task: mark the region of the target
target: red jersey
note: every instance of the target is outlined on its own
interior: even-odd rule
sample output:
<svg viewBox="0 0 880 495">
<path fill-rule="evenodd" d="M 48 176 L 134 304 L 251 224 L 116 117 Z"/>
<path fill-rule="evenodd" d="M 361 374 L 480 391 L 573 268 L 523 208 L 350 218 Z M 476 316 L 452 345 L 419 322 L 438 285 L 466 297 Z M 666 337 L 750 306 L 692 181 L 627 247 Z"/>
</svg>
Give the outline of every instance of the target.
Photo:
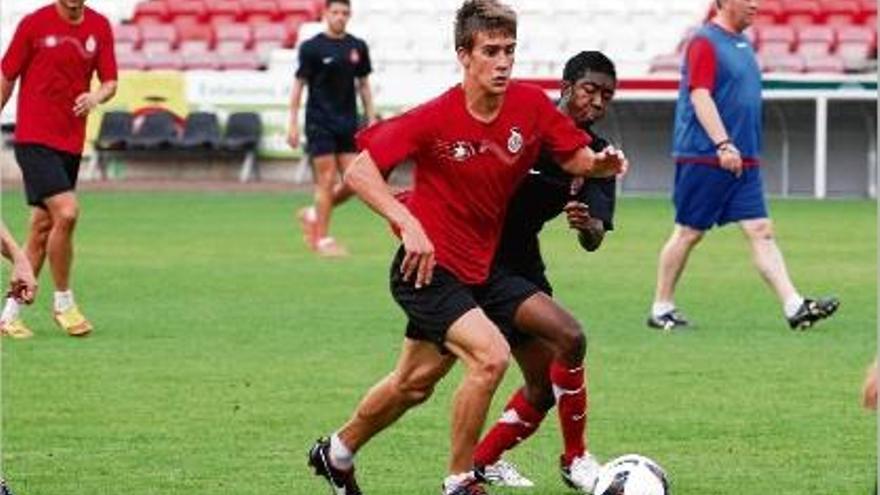
<svg viewBox="0 0 880 495">
<path fill-rule="evenodd" d="M 414 187 L 406 205 L 422 225 L 435 248 L 437 263 L 451 272 L 466 284 L 479 284 L 487 279 L 502 227 L 508 203 L 516 188 L 538 156 L 541 147 L 546 146 L 561 162 L 589 143 L 589 137 L 556 108 L 539 87 L 513 82 L 509 86 L 499 115 L 490 123 L 479 122 L 467 111 L 463 89 L 458 85 L 438 97 L 404 114 L 371 127 L 358 134 L 358 143 L 361 149 L 368 151 L 380 170 L 386 174 L 403 160 L 411 159 L 415 161 Z"/>
<path fill-rule="evenodd" d="M 85 138 L 86 118 L 75 116 L 73 109 L 77 96 L 89 91 L 92 78 L 96 70 L 102 83 L 118 79 L 111 25 L 104 16 L 86 7 L 82 21 L 74 25 L 60 16 L 54 3 L 30 14 L 21 21 L 10 45 L 2 60 L 2 74 L 9 82 L 21 77 L 15 138 L 16 142 L 37 144 L 74 154 L 81 154 Z"/>
</svg>

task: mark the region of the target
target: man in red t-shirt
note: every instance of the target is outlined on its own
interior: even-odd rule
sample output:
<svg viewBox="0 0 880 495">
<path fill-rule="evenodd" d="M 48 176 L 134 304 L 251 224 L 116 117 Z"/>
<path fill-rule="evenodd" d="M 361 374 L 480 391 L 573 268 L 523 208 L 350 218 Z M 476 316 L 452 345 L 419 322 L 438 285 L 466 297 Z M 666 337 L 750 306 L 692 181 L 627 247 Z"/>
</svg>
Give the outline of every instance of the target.
<svg viewBox="0 0 880 495">
<path fill-rule="evenodd" d="M 84 6 L 85 0 L 58 0 L 52 4 L 36 10 L 22 20 L 2 61 L 2 76 L 0 80 L 0 111 L 5 106 L 12 92 L 15 80 L 20 78 L 20 86 L 15 137 L 15 155 L 22 172 L 27 200 L 32 209 L 26 252 L 37 274 L 47 256 L 56 290 L 54 296 L 54 319 L 70 336 L 85 336 L 93 327 L 76 305 L 70 285 L 73 250 L 72 238 L 78 215 L 78 203 L 75 190 L 84 141 L 87 115 L 98 105 L 110 99 L 116 92 L 117 74 L 112 31 L 107 18 Z M 0 316 L 0 332 L 15 337 L 27 337 L 32 334 L 20 317 L 18 303 L 10 296 Z M 92 77 L 96 71 L 101 82 L 99 89 L 90 92 Z"/>
<path fill-rule="evenodd" d="M 318 475 L 325 477 L 337 494 L 356 495 L 361 493 L 354 476 L 353 454 L 373 436 L 394 422 L 408 409 L 428 398 L 433 385 L 460 359 L 465 367 L 463 379 L 453 401 L 450 473 L 443 483 L 444 495 L 485 494 L 473 470 L 473 453 L 493 394 L 507 366 L 510 350 L 504 338 L 489 316 L 509 317 L 523 305 L 541 305 L 551 312 L 550 298 L 534 298 L 539 289 L 523 279 L 490 269 L 509 200 L 544 146 L 555 156 L 564 170 L 576 175 L 605 176 L 620 173 L 625 167 L 624 155 L 611 148 L 595 154 L 587 146 L 591 140 L 554 106 L 541 89 L 510 81 L 516 42 L 516 14 L 496 0 L 467 0 L 458 11 L 455 26 L 456 52 L 464 73 L 464 83 L 409 112 L 363 131 L 357 138 L 362 151 L 344 175 L 348 186 L 398 230 L 403 243 L 391 267 L 391 292 L 409 319 L 403 350 L 396 369 L 368 392 L 349 421 L 329 439 L 320 439 L 309 452 L 309 462 Z M 405 206 L 393 196 L 382 177 L 407 158 L 415 162 L 415 187 Z"/>
</svg>

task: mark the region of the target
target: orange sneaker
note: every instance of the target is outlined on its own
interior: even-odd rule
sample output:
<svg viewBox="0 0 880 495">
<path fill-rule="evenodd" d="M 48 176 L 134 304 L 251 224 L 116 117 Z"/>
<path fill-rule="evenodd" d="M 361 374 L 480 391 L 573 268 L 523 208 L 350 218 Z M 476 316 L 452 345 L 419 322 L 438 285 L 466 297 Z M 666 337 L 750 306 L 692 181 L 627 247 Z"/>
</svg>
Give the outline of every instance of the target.
<svg viewBox="0 0 880 495">
<path fill-rule="evenodd" d="M 21 318 L 17 318 L 8 322 L 4 322 L 0 321 L 0 336 L 4 336 L 16 339 L 27 339 L 33 337 L 33 332 L 29 329 Z"/>
<path fill-rule="evenodd" d="M 316 250 L 318 241 L 316 229 L 317 225 L 317 214 L 314 206 L 307 206 L 298 210 L 296 215 L 299 222 L 303 237 L 303 240 L 309 249 Z"/>
<path fill-rule="evenodd" d="M 54 313 L 54 319 L 58 325 L 68 333 L 68 335 L 75 337 L 82 337 L 87 335 L 93 330 L 93 326 L 84 316 L 76 305 L 64 311 Z"/>
</svg>

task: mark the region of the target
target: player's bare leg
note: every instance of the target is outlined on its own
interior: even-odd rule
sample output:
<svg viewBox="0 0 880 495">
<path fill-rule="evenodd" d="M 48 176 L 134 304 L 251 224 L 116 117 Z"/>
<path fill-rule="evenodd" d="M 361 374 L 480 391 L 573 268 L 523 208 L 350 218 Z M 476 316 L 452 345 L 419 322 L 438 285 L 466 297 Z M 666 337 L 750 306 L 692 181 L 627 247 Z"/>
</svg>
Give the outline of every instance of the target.
<svg viewBox="0 0 880 495">
<path fill-rule="evenodd" d="M 480 309 L 475 308 L 462 316 L 451 326 L 447 334 L 446 346 L 463 363 L 465 370 L 463 378 L 453 398 L 451 433 L 451 453 L 449 463 L 449 475 L 444 483 L 447 493 L 451 493 L 456 487 L 470 484 L 475 482 L 472 471 L 475 447 L 479 439 L 494 392 L 502 379 L 509 361 L 510 349 L 505 339 L 497 328 Z"/>
<path fill-rule="evenodd" d="M 51 217 L 46 209 L 34 207 L 31 214 L 28 236 L 24 248 L 25 253 L 34 270 L 34 275 L 38 277 L 46 256 L 46 246 L 52 226 Z M 12 295 L 7 295 L 4 302 L 4 306 L 0 318 L 0 335 L 21 339 L 33 337 L 33 332 L 26 324 L 21 316 L 21 304 Z"/>
<path fill-rule="evenodd" d="M 753 263 L 758 271 L 777 296 L 783 308 L 784 313 L 791 327 L 799 329 L 807 328 L 817 321 L 826 318 L 835 312 L 840 302 L 835 298 L 806 299 L 799 294 L 791 280 L 782 254 L 775 239 L 772 221 L 766 218 L 758 219 L 741 221 L 740 226 L 750 245 Z"/>
<path fill-rule="evenodd" d="M 315 171 L 315 208 L 316 214 L 315 218 L 314 233 L 315 244 L 318 254 L 329 257 L 345 256 L 347 253 L 344 248 L 335 241 L 329 234 L 329 227 L 333 206 L 333 192 L 338 177 L 337 154 L 327 154 L 312 158 Z"/>
<path fill-rule="evenodd" d="M 682 326 L 687 326 L 688 322 L 677 312 L 674 302 L 674 295 L 676 286 L 685 267 L 689 256 L 694 247 L 703 239 L 704 232 L 685 226 L 676 224 L 671 235 L 660 252 L 657 275 L 657 282 L 654 300 L 648 322 L 649 326 L 668 330 Z"/>
<path fill-rule="evenodd" d="M 78 200 L 73 192 L 66 192 L 47 198 L 44 202 L 51 218 L 51 228 L 45 246 L 45 255 L 48 260 L 55 286 L 54 305 L 54 314 L 55 320 L 70 336 L 84 336 L 90 333 L 93 327 L 81 312 L 75 303 L 70 285 L 70 279 L 73 260 L 73 236 L 79 213 Z M 35 257 L 40 253 L 34 253 Z"/>
</svg>

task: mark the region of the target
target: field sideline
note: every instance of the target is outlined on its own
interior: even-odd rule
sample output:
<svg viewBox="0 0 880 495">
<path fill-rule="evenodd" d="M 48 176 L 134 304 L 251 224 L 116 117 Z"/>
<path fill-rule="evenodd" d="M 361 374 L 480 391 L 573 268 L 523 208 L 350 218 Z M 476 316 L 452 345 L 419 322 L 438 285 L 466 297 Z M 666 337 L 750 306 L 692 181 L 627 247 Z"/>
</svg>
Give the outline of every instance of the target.
<svg viewBox="0 0 880 495">
<path fill-rule="evenodd" d="M 16 495 L 94 494 L 99 495 L 325 494 L 329 492 L 304 466 L 309 444 L 344 421 L 364 391 L 393 367 L 402 333 L 403 316 L 387 292 L 387 271 L 395 244 L 385 225 L 360 204 L 339 209 L 333 228 L 355 255 L 346 260 L 318 260 L 304 249 L 291 212 L 309 197 L 276 193 L 84 192 L 74 282 L 80 305 L 97 326 L 94 336 L 78 341 L 62 335 L 50 320 L 51 280 L 45 271 L 39 300 L 25 317 L 37 335 L 32 341 L 2 341 L 2 467 Z M 656 458 L 670 473 L 674 494 L 867 495 L 874 487 L 877 421 L 859 406 L 863 372 L 877 350 L 877 221 L 874 201 L 772 201 L 781 247 L 797 285 L 807 294 L 837 293 L 844 303 L 837 317 L 805 335 L 789 332 L 774 299 L 750 264 L 747 247 L 735 228 L 712 233 L 693 255 L 677 301 L 698 328 L 668 337 L 643 326 L 653 289 L 657 253 L 671 227 L 671 207 L 666 199 L 622 199 L 614 232 L 598 254 L 582 254 L 562 222 L 553 223 L 542 239 L 559 299 L 585 323 L 589 336 L 591 449 L 603 460 L 632 451 Z M 357 459 L 362 488 L 370 495 L 436 494 L 444 472 L 448 442 L 448 404 L 460 374 L 455 369 L 429 401 L 367 447 Z M 492 494 L 567 494 L 557 474 L 559 441 L 555 418 L 549 416 L 544 428 L 511 456 L 540 487 L 529 491 L 493 490 Z M 19 240 L 24 235 L 26 212 L 20 192 L 2 192 L 3 217 Z M 520 380 L 513 366 L 494 401 L 491 420 Z"/>
</svg>

